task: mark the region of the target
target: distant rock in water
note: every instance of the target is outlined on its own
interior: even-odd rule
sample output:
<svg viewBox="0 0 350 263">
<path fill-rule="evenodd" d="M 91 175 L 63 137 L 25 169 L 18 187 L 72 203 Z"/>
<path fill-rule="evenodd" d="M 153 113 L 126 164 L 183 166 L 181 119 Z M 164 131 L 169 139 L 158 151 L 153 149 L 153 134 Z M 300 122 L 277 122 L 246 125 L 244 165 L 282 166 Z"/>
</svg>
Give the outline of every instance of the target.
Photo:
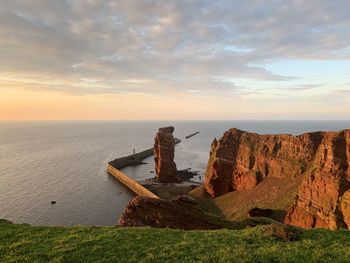
<svg viewBox="0 0 350 263">
<path fill-rule="evenodd" d="M 271 199 L 273 194 L 280 194 L 277 189 L 288 188 L 284 185 L 276 185 L 272 183 L 283 180 L 291 185 L 296 185 L 295 192 L 286 193 L 279 197 L 279 201 L 290 204 L 284 210 L 284 218 L 280 220 L 288 224 L 308 228 L 318 227 L 331 229 L 344 228 L 350 228 L 350 129 L 337 132 L 317 132 L 307 133 L 297 136 L 287 134 L 273 135 L 262 135 L 242 131 L 234 128 L 225 132 L 221 139 L 213 141 L 207 168 L 204 189 L 213 197 L 218 197 L 235 191 L 249 194 L 250 199 L 254 198 L 263 204 L 264 200 Z M 242 207 L 249 202 L 249 198 L 242 198 Z M 262 207 L 269 209 L 268 205 Z"/>
<path fill-rule="evenodd" d="M 176 165 L 174 161 L 175 144 L 175 140 L 173 135 L 174 127 L 171 126 L 167 127 L 159 128 L 158 133 L 156 134 L 154 147 L 156 180 L 162 183 L 175 183 L 181 181 L 176 177 L 177 169 Z"/>
<path fill-rule="evenodd" d="M 198 171 L 192 171 L 191 168 L 186 168 L 188 169 L 178 170 L 177 171 L 177 177 L 182 180 L 185 181 L 191 181 L 192 178 L 199 175 L 201 173 Z"/>
</svg>

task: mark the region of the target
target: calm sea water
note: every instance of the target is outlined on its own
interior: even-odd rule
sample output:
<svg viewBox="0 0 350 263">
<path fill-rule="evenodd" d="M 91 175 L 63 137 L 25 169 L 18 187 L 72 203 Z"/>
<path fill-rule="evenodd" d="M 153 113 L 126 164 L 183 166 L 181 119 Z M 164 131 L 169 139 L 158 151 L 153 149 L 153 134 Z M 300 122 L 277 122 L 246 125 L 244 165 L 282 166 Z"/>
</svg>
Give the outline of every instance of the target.
<svg viewBox="0 0 350 263">
<path fill-rule="evenodd" d="M 208 158 L 210 145 L 214 137 L 220 137 L 225 130 L 232 127 L 237 127 L 244 130 L 262 133 L 286 133 L 297 134 L 310 131 L 325 130 L 337 130 L 350 128 L 350 121 L 222 121 L 218 122 L 186 121 L 181 122 L 44 122 L 0 123 L 0 218 L 4 218 L 17 223 L 26 223 L 37 225 L 115 225 L 128 202 L 134 196 L 105 171 L 107 162 L 118 157 L 131 154 L 133 149 L 140 151 L 153 146 L 153 139 L 158 127 L 169 125 L 175 126 L 175 136 L 182 139 L 182 143 L 177 146 L 175 156 L 178 169 L 190 168 L 204 172 Z M 150 173 L 154 168 L 153 158 L 146 159 L 147 165 L 126 168 L 124 172 L 136 179 L 144 179 L 155 175 Z M 185 141 L 184 136 L 196 131 L 201 132 L 197 135 Z M 57 201 L 56 205 L 51 205 L 51 200 Z"/>
</svg>

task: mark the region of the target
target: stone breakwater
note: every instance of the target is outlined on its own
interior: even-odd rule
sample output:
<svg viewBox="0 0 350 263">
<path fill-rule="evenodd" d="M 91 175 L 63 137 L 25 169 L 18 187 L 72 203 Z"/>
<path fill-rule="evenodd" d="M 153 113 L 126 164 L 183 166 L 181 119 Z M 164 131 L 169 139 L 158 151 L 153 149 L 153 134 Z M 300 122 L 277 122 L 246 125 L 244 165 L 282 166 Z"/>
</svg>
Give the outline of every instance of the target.
<svg viewBox="0 0 350 263">
<path fill-rule="evenodd" d="M 248 193 L 254 198 L 262 200 L 286 185 L 276 185 L 272 182 L 283 179 L 286 184 L 297 184 L 296 193 L 282 196 L 290 206 L 285 208 L 283 222 L 297 226 L 309 228 L 318 227 L 334 229 L 341 228 L 350 228 L 350 129 L 337 132 L 313 132 L 295 136 L 287 134 L 273 135 L 261 135 L 243 131 L 234 128 L 229 130 L 218 140 L 214 139 L 211 146 L 211 150 L 206 172 L 205 185 L 206 192 L 214 198 L 226 195 L 231 192 Z M 264 192 L 264 196 L 257 196 L 262 190 L 264 185 L 269 185 L 269 190 Z M 250 200 L 242 200 L 242 207 Z M 266 180 L 275 178 L 277 180 Z"/>
<path fill-rule="evenodd" d="M 134 166 L 142 164 L 144 159 L 153 155 L 153 148 L 151 148 L 146 150 L 127 156 L 116 159 L 108 163 L 107 168 L 107 172 L 114 177 L 128 188 L 137 195 L 152 198 L 158 199 L 159 197 L 150 191 L 134 180 L 119 170 L 129 166 Z"/>
<path fill-rule="evenodd" d="M 127 156 L 115 159 L 115 160 L 109 162 L 108 164 L 113 166 L 114 168 L 118 169 L 122 169 L 129 166 L 134 166 L 138 165 L 143 164 L 143 160 L 153 155 L 154 153 L 153 148 L 150 148 L 143 151 Z"/>
<path fill-rule="evenodd" d="M 186 136 L 185 135 L 185 139 L 188 139 L 200 133 L 198 130 L 197 132 L 195 132 Z"/>
<path fill-rule="evenodd" d="M 137 182 L 128 177 L 128 176 L 116 168 L 109 164 L 107 168 L 107 172 L 111 175 L 115 177 L 116 179 L 122 183 L 137 195 L 156 199 L 159 199 L 159 197 L 153 193 Z"/>
</svg>

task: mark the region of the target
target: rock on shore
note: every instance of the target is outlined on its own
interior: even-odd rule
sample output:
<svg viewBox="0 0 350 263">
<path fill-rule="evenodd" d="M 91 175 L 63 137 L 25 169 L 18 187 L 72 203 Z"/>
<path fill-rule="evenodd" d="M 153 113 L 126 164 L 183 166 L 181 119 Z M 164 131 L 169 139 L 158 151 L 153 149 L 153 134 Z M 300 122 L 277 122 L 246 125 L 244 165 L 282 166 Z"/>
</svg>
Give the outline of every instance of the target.
<svg viewBox="0 0 350 263">
<path fill-rule="evenodd" d="M 294 194 L 287 197 L 291 203 L 290 207 L 285 209 L 284 222 L 292 225 L 309 228 L 318 227 L 334 229 L 350 227 L 350 129 L 337 132 L 317 132 L 307 133 L 297 136 L 287 134 L 275 135 L 262 135 L 242 131 L 234 128 L 229 130 L 218 140 L 214 140 L 211 146 L 210 156 L 207 167 L 204 189 L 213 197 L 222 196 L 230 192 L 244 192 L 248 191 L 253 192 L 268 178 L 279 178 L 284 179 L 288 182 L 297 184 L 297 190 Z"/>
</svg>

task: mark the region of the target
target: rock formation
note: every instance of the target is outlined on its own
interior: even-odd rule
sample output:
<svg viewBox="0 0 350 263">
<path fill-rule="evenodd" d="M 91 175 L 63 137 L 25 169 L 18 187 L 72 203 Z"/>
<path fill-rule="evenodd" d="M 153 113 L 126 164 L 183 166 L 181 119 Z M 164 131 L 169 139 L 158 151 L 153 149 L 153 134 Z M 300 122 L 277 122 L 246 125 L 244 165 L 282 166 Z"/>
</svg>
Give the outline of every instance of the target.
<svg viewBox="0 0 350 263">
<path fill-rule="evenodd" d="M 189 199 L 187 200 L 180 197 L 176 200 L 172 201 L 160 199 L 155 199 L 138 196 L 131 200 L 122 215 L 121 219 L 119 220 L 119 224 L 123 226 L 132 226 L 136 227 L 147 226 L 165 228 L 163 227 L 186 229 L 186 230 L 193 229 L 218 229 L 219 227 L 204 221 L 201 217 L 201 212 L 196 208 L 195 204 L 196 202 Z"/>
<path fill-rule="evenodd" d="M 158 133 L 156 134 L 154 147 L 156 180 L 162 183 L 172 183 L 179 182 L 179 180 L 176 176 L 177 170 L 176 165 L 174 161 L 175 141 L 174 136 L 172 135 L 174 131 L 174 127 L 170 126 L 170 127 L 159 128 Z"/>
<path fill-rule="evenodd" d="M 285 134 L 277 135 L 262 135 L 246 132 L 236 129 L 229 129 L 218 142 L 215 138 L 212 144 L 205 180 L 205 190 L 213 197 L 221 196 L 233 191 L 249 192 L 250 196 L 263 185 L 268 178 L 279 178 L 297 186 L 295 193 L 286 195 L 282 198 L 289 199 L 290 206 L 285 211 L 284 222 L 292 225 L 309 228 L 318 227 L 334 229 L 350 227 L 350 130 L 345 130 L 338 132 L 317 132 L 307 133 L 297 136 Z M 272 194 L 273 190 L 270 184 L 271 193 L 264 191 L 266 195 Z M 266 197 L 257 197 L 261 199 Z"/>
<path fill-rule="evenodd" d="M 196 200 L 185 195 L 180 195 L 173 200 L 155 199 L 141 196 L 137 196 L 131 200 L 120 218 L 119 223 L 121 226 L 132 227 L 140 227 L 147 226 L 161 228 L 171 228 L 188 230 L 201 229 L 220 229 L 224 228 L 231 229 L 243 229 L 249 226 L 254 226 L 264 224 L 270 224 L 271 221 L 256 220 L 252 219 L 236 222 L 230 222 L 203 210 Z"/>
</svg>

